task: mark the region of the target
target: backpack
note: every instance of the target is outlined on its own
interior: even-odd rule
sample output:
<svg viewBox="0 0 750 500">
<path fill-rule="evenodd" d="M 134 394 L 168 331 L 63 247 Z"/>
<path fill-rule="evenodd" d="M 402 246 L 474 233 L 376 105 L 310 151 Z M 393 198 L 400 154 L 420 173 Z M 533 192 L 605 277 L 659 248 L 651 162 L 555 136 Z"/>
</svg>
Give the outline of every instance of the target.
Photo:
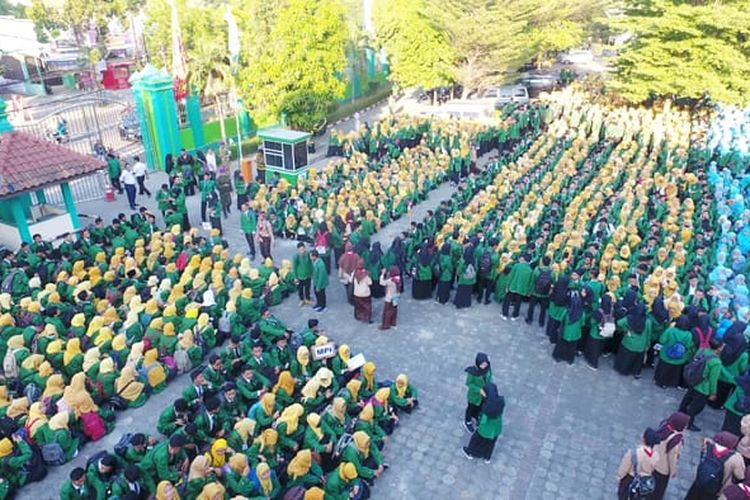
<svg viewBox="0 0 750 500">
<path fill-rule="evenodd" d="M 291 333 L 289 340 L 290 351 L 296 353 L 300 346 L 304 345 L 304 340 L 301 333 L 296 331 Z"/>
<path fill-rule="evenodd" d="M 188 254 L 186 251 L 182 251 L 179 255 L 177 259 L 175 264 L 178 271 L 182 272 L 187 267 L 188 261 Z"/>
<path fill-rule="evenodd" d="M 100 450 L 100 451 L 89 457 L 86 462 L 86 469 L 87 469 L 93 465 L 97 465 L 98 467 L 98 462 L 105 456 L 108 454 L 106 450 Z"/>
<path fill-rule="evenodd" d="M 28 400 L 30 405 L 32 404 L 40 399 L 42 392 L 40 388 L 34 383 L 28 383 L 24 389 L 24 394 Z"/>
<path fill-rule="evenodd" d="M 729 450 L 721 457 L 716 455 L 716 448 L 714 444 L 710 444 L 702 455 L 697 469 L 696 478 L 694 484 L 699 490 L 709 494 L 718 495 L 722 487 L 724 474 L 724 463 L 735 453 Z"/>
<path fill-rule="evenodd" d="M 490 272 L 492 264 L 491 254 L 489 250 L 486 250 L 481 256 L 479 262 L 479 273 L 483 276 L 487 276 Z"/>
<path fill-rule="evenodd" d="M 666 350 L 666 354 L 667 358 L 677 360 L 683 358 L 687 350 L 686 346 L 681 342 L 676 342 L 668 347 Z"/>
<path fill-rule="evenodd" d="M 229 313 L 225 309 L 219 319 L 218 324 L 218 330 L 221 332 L 231 332 L 231 322 Z"/>
<path fill-rule="evenodd" d="M 9 349 L 6 353 L 3 362 L 3 371 L 6 380 L 18 378 L 19 374 L 19 370 L 17 361 L 15 355 L 15 349 Z"/>
<path fill-rule="evenodd" d="M 101 416 L 95 412 L 89 412 L 81 415 L 80 418 L 83 424 L 83 432 L 90 441 L 96 441 L 102 438 L 107 432 L 106 426 Z"/>
<path fill-rule="evenodd" d="M 703 380 L 705 370 L 707 362 L 707 356 L 703 353 L 698 353 L 683 369 L 683 377 L 686 383 L 691 387 L 693 387 L 698 384 Z"/>
<path fill-rule="evenodd" d="M 699 344 L 698 348 L 701 349 L 710 348 L 710 340 L 713 336 L 713 330 L 710 326 L 705 334 L 699 327 L 694 330 L 697 335 L 699 340 Z"/>
<path fill-rule="evenodd" d="M 542 295 L 546 295 L 550 293 L 552 286 L 552 274 L 550 269 L 543 269 L 537 278 L 534 287 L 536 293 Z"/>
<path fill-rule="evenodd" d="M 174 354 L 174 360 L 178 373 L 185 373 L 190 370 L 192 364 L 188 355 L 187 351 L 181 349 L 177 349 Z"/>
<path fill-rule="evenodd" d="M 654 477 L 641 475 L 637 474 L 638 468 L 637 450 L 632 450 L 631 455 L 631 461 L 633 468 L 633 478 L 628 485 L 627 494 L 628 492 L 628 498 L 633 500 L 649 498 L 656 488 Z"/>
<path fill-rule="evenodd" d="M 130 446 L 133 435 L 132 433 L 124 433 L 116 444 L 115 443 L 114 450 L 115 454 L 119 456 L 124 458 L 127 451 Z"/>
<path fill-rule="evenodd" d="M 2 281 L 1 289 L 2 293 L 12 293 L 12 288 L 14 279 L 19 273 L 24 272 L 19 269 L 10 272 Z"/>
<path fill-rule="evenodd" d="M 41 448 L 42 459 L 46 465 L 62 465 L 65 461 L 65 457 L 64 452 L 60 444 L 56 442 L 44 444 Z"/>
<path fill-rule="evenodd" d="M 336 443 L 334 449 L 334 455 L 339 456 L 348 445 L 353 442 L 352 434 L 348 433 L 343 433 Z"/>
<path fill-rule="evenodd" d="M 249 409 L 247 413 L 247 418 L 252 420 L 256 420 L 256 414 L 260 407 L 260 401 L 258 401 L 253 404 Z"/>
<path fill-rule="evenodd" d="M 465 270 L 464 271 L 462 278 L 466 280 L 474 280 L 476 277 L 476 271 L 473 265 L 474 264 L 468 264 Z"/>
</svg>

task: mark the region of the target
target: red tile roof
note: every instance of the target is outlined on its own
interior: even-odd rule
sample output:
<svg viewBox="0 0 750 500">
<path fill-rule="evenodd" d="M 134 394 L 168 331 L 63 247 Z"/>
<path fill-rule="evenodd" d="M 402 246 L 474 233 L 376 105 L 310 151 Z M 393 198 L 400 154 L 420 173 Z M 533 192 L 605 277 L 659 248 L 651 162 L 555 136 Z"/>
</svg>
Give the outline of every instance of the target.
<svg viewBox="0 0 750 500">
<path fill-rule="evenodd" d="M 80 154 L 65 147 L 31 135 L 23 132 L 14 131 L 0 135 L 0 199 L 77 178 L 104 168 L 104 164 L 97 159 Z"/>
</svg>

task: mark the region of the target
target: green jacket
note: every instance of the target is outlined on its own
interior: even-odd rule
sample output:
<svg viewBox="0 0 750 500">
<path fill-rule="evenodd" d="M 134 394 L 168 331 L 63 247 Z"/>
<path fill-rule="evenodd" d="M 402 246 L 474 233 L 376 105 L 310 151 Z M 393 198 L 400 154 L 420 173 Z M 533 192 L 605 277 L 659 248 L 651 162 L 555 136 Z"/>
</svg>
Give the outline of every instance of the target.
<svg viewBox="0 0 750 500">
<path fill-rule="evenodd" d="M 60 500 L 90 500 L 91 496 L 93 492 L 89 484 L 86 481 L 80 491 L 75 488 L 70 480 L 66 480 L 62 487 L 60 491 Z"/>
<path fill-rule="evenodd" d="M 301 255 L 296 253 L 293 258 L 293 272 L 296 279 L 300 280 L 304 280 L 310 278 L 312 274 L 312 263 L 308 252 L 305 252 Z"/>
<path fill-rule="evenodd" d="M 452 258 L 450 255 L 446 255 L 440 254 L 438 261 L 439 281 L 445 282 L 449 282 L 453 280 L 454 267 Z"/>
<path fill-rule="evenodd" d="M 659 339 L 661 346 L 659 354 L 660 360 L 666 363 L 676 365 L 681 365 L 687 363 L 693 356 L 695 349 L 691 332 L 679 329 L 675 327 L 671 327 L 663 332 Z M 685 348 L 685 352 L 682 357 L 674 359 L 669 357 L 667 353 L 671 347 L 681 343 Z"/>
<path fill-rule="evenodd" d="M 650 318 L 647 318 L 644 329 L 641 333 L 637 333 L 631 330 L 628 324 L 627 317 L 620 319 L 617 323 L 618 330 L 625 332 L 622 341 L 622 346 L 632 352 L 639 353 L 645 352 L 649 347 L 651 342 L 652 322 Z"/>
<path fill-rule="evenodd" d="M 181 477 L 180 467 L 187 456 L 184 451 L 179 451 L 181 452 L 174 456 L 169 455 L 168 441 L 162 441 L 147 453 L 141 462 L 140 466 L 143 473 L 148 475 L 157 483 L 163 480 L 169 481 L 175 484 Z"/>
<path fill-rule="evenodd" d="M 328 287 L 329 282 L 328 279 L 328 274 L 324 262 L 319 257 L 313 264 L 312 286 L 316 290 L 323 290 Z"/>
<path fill-rule="evenodd" d="M 530 265 L 525 262 L 517 262 L 511 269 L 508 286 L 508 291 L 515 293 L 522 296 L 529 296 L 533 288 L 533 283 L 532 279 L 533 271 Z"/>
<path fill-rule="evenodd" d="M 240 217 L 240 227 L 242 232 L 247 234 L 251 233 L 255 233 L 257 226 L 257 216 L 253 210 L 248 209 L 246 212 L 241 212 Z"/>
<path fill-rule="evenodd" d="M 492 373 L 490 368 L 483 376 L 478 376 L 467 373 L 465 384 L 468 387 L 467 396 L 468 403 L 474 405 L 481 405 L 483 398 L 480 391 L 489 383 L 492 382 Z"/>
<path fill-rule="evenodd" d="M 355 481 L 345 481 L 341 478 L 339 470 L 340 466 L 328 474 L 325 486 L 325 500 L 349 500 L 349 493 L 355 485 Z"/>
<path fill-rule="evenodd" d="M 734 362 L 727 366 L 723 366 L 719 380 L 726 383 L 734 385 L 736 377 L 747 369 L 749 357 L 747 352 L 743 352 Z"/>
<path fill-rule="evenodd" d="M 101 477 L 98 468 L 98 462 L 90 464 L 86 471 L 86 482 L 90 485 L 96 500 L 106 500 L 110 494 L 111 482 L 106 480 Z"/>
<path fill-rule="evenodd" d="M 376 470 L 368 467 L 363 464 L 365 459 L 357 448 L 355 443 L 353 441 L 345 448 L 341 454 L 341 461 L 353 463 L 357 470 L 358 477 L 365 479 L 372 479 L 375 475 Z M 383 460 L 376 446 L 375 447 L 371 441 L 369 453 L 376 465 L 380 466 L 383 462 Z"/>
<path fill-rule="evenodd" d="M 722 368 L 721 360 L 709 349 L 703 349 L 698 351 L 698 353 L 704 353 L 707 358 L 701 382 L 694 386 L 694 390 L 704 395 L 709 396 L 717 393 L 717 385 Z"/>
<path fill-rule="evenodd" d="M 503 418 L 502 414 L 496 417 L 490 417 L 482 412 L 479 420 L 479 424 L 477 428 L 477 433 L 481 436 L 487 439 L 495 439 L 501 435 L 503 430 Z"/>
</svg>

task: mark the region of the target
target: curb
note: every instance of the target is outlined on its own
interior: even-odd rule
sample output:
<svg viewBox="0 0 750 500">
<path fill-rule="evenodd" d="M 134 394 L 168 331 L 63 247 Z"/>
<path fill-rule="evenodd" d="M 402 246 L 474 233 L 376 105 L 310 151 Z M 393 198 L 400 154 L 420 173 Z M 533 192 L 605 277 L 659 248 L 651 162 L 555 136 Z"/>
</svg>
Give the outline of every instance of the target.
<svg viewBox="0 0 750 500">
<path fill-rule="evenodd" d="M 361 108 L 360 112 L 365 112 L 369 111 L 385 102 L 387 102 L 387 97 L 386 99 L 382 99 L 371 105 L 365 108 Z M 353 116 L 354 115 L 350 115 L 350 116 L 340 119 L 332 124 L 334 126 L 338 125 L 352 118 Z"/>
</svg>

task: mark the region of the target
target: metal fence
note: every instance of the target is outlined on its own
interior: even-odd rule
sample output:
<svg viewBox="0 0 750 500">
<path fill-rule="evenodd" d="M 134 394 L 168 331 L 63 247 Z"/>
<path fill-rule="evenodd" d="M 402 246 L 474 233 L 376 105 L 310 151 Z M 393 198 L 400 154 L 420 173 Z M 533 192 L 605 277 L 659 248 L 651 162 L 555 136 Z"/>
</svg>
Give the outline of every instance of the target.
<svg viewBox="0 0 750 500">
<path fill-rule="evenodd" d="M 69 184 L 73 198 L 76 203 L 81 202 L 90 201 L 103 198 L 106 186 L 109 184 L 108 176 L 105 170 L 101 170 L 91 175 L 71 181 Z M 48 188 L 44 188 L 46 203 L 53 205 L 64 206 L 64 201 L 60 187 L 56 185 Z"/>
</svg>

